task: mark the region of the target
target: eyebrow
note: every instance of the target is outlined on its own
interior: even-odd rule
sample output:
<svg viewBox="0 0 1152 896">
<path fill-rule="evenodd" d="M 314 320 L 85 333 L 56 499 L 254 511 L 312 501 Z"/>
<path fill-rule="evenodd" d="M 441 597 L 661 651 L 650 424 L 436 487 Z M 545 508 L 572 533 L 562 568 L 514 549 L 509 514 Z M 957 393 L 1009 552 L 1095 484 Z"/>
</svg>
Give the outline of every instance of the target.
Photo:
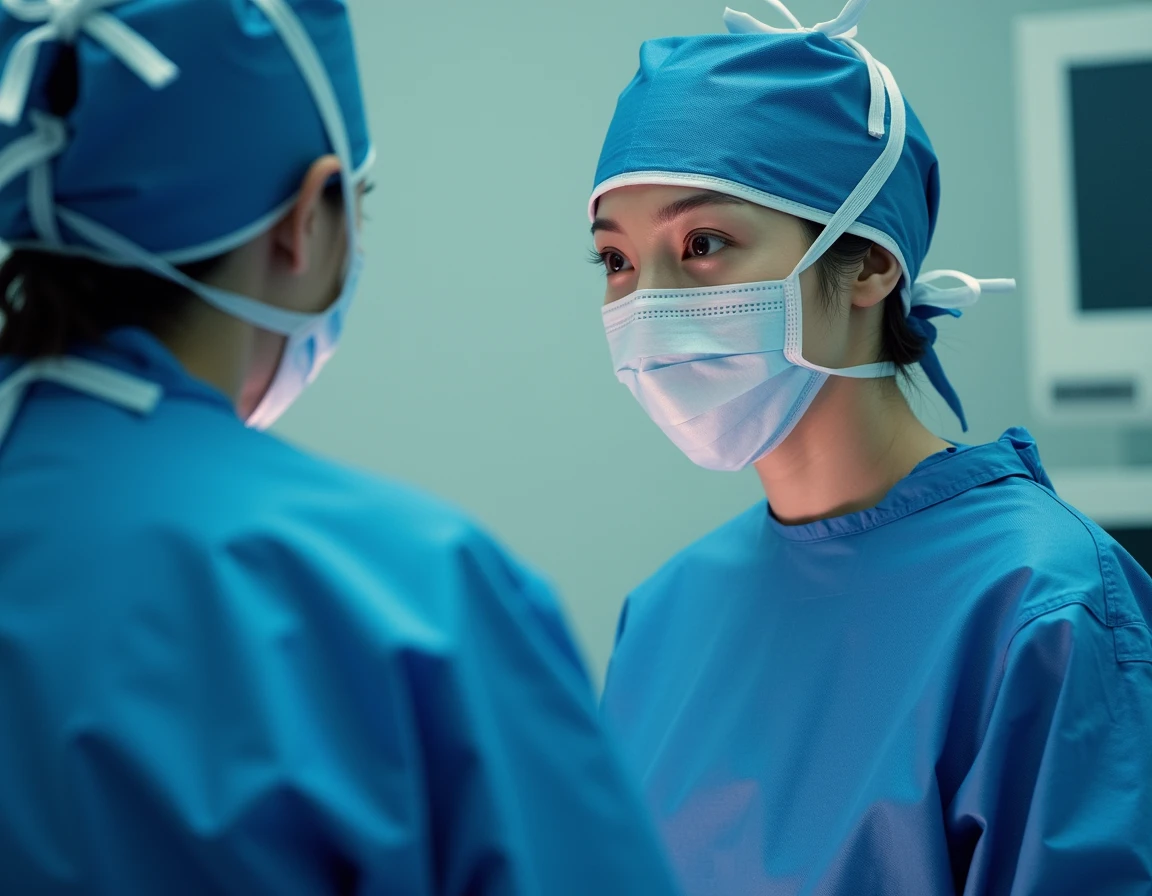
<svg viewBox="0 0 1152 896">
<path fill-rule="evenodd" d="M 660 209 L 653 217 L 653 226 L 658 227 L 666 225 L 690 212 L 703 207 L 718 205 L 744 205 L 744 200 L 725 194 L 707 191 L 682 198 Z M 595 218 L 591 228 L 591 233 L 604 232 L 620 233 L 623 229 L 615 221 L 605 218 Z"/>
</svg>

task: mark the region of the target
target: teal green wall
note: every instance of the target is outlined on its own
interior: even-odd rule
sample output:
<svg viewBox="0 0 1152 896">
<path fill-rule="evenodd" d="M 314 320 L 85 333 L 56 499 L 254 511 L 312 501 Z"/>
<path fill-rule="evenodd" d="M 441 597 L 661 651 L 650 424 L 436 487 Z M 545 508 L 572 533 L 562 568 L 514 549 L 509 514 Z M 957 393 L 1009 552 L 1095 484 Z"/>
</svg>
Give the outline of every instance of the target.
<svg viewBox="0 0 1152 896">
<path fill-rule="evenodd" d="M 593 672 L 599 677 L 609 656 L 618 607 L 625 593 L 679 548 L 758 499 L 754 476 L 709 473 L 692 467 L 645 417 L 612 375 L 599 318 L 600 276 L 584 259 L 590 243 L 584 209 L 600 144 L 618 93 L 633 73 L 639 43 L 647 37 L 718 30 L 724 3 L 710 0 L 583 0 L 579 3 L 500 0 L 463 4 L 350 0 L 357 22 L 363 71 L 380 160 L 367 235 L 370 265 L 341 355 L 281 426 L 281 433 L 321 452 L 418 484 L 465 507 L 558 585 Z M 936 143 L 943 169 L 943 211 L 929 266 L 960 268 L 981 277 L 1020 276 L 1011 19 L 1019 12 L 1086 6 L 1057 0 L 873 0 L 860 39 L 891 67 Z M 992 297 L 958 323 L 944 323 L 942 358 L 967 406 L 974 441 L 994 438 L 1008 425 L 1032 423 L 1027 403 L 1021 298 Z M 1035 428 L 1049 464 L 1114 463 L 1141 440 L 1119 433 Z M 796 0 L 792 10 L 807 24 L 835 17 L 841 0 Z M 947 438 L 960 435 L 943 405 L 932 400 L 922 409 L 926 420 Z M 728 1 L 769 21 L 771 7 L 756 0 Z"/>
</svg>

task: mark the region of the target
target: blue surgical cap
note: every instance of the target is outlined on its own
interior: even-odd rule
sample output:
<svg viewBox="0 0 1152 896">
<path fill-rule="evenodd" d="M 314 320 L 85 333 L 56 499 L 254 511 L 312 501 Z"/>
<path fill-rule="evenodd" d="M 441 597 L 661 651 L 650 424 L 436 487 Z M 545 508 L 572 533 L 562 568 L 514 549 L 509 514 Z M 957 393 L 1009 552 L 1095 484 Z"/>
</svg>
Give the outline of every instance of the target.
<svg viewBox="0 0 1152 896">
<path fill-rule="evenodd" d="M 0 118 L 0 169 L 49 110 L 48 82 L 66 44 L 75 47 L 79 93 L 75 105 L 63 118 L 65 145 L 50 164 L 55 205 L 83 216 L 176 265 L 216 255 L 243 244 L 273 224 L 293 200 L 309 167 L 317 158 L 336 151 L 299 64 L 260 5 L 250 0 L 132 0 L 51 4 L 37 0 L 1 0 L 0 5 Z M 351 30 L 345 0 L 281 0 L 305 31 L 330 81 L 348 139 L 353 181 L 361 177 L 373 154 L 361 93 Z M 60 245 L 48 246 L 29 209 L 29 172 L 10 180 L 0 191 L 0 238 L 7 243 L 60 249 L 87 248 L 80 236 L 58 221 Z"/>
<path fill-rule="evenodd" d="M 718 34 L 650 40 L 641 45 L 639 71 L 620 97 L 597 168 L 594 199 L 625 183 L 681 183 L 731 194 L 819 223 L 828 223 L 883 151 L 885 140 L 869 134 L 870 84 L 868 66 L 851 47 L 818 31 L 778 33 Z M 849 231 L 886 246 L 901 262 L 908 286 L 916 279 L 931 243 L 939 201 L 938 162 L 931 143 L 918 118 L 908 109 L 906 142 L 900 160 L 883 188 Z"/>
</svg>

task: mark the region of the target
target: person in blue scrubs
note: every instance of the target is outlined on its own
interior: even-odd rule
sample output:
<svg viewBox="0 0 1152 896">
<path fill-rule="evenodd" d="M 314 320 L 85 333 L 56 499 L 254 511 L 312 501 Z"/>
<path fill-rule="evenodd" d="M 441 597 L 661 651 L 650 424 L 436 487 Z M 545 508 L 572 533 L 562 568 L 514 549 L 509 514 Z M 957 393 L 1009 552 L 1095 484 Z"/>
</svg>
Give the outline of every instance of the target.
<svg viewBox="0 0 1152 896">
<path fill-rule="evenodd" d="M 601 157 L 591 206 L 596 258 L 608 275 L 604 322 L 616 374 L 665 434 L 695 463 L 712 470 L 756 469 L 767 499 L 675 556 L 626 600 L 602 705 L 643 785 L 685 889 L 692 896 L 1137 896 L 1152 891 L 1152 581 L 1114 540 L 1055 494 L 1029 433 L 1015 428 L 990 445 L 950 445 L 921 425 L 898 388 L 898 378 L 915 362 L 963 421 L 963 410 L 934 353 L 935 321 L 1013 285 L 954 272 L 921 272 L 937 218 L 940 184 L 935 152 L 891 72 L 854 38 L 865 2 L 853 0 L 836 19 L 811 28 L 727 12 L 728 34 L 654 40 L 642 45 L 639 72 L 621 95 Z"/>
<path fill-rule="evenodd" d="M 359 211 L 372 154 L 344 0 L 151 0 L 66 4 L 5 0 L 0 15 L 0 231 L 11 252 L 0 270 L 0 849 L 0 892 L 7 894 L 259 894 L 672 894 L 675 888 L 655 831 L 603 728 L 585 673 L 548 588 L 460 513 L 412 490 L 311 456 L 262 432 L 287 408 L 334 350 L 360 269 Z"/>
</svg>

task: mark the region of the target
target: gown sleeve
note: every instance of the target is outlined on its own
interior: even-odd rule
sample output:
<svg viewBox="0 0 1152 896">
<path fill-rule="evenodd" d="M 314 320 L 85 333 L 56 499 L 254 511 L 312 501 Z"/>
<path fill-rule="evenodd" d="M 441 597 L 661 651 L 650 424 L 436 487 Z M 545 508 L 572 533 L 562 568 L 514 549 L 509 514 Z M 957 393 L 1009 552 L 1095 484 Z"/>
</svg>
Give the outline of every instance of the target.
<svg viewBox="0 0 1152 896">
<path fill-rule="evenodd" d="M 1152 633 L 1138 616 L 1106 624 L 1084 603 L 1068 597 L 1022 626 L 1010 642 L 985 734 L 974 762 L 951 806 L 949 823 L 957 842 L 969 845 L 953 858 L 958 892 L 968 896 L 1129 896 L 1152 893 Z M 1136 587 L 1149 588 L 1146 577 Z"/>
</svg>

